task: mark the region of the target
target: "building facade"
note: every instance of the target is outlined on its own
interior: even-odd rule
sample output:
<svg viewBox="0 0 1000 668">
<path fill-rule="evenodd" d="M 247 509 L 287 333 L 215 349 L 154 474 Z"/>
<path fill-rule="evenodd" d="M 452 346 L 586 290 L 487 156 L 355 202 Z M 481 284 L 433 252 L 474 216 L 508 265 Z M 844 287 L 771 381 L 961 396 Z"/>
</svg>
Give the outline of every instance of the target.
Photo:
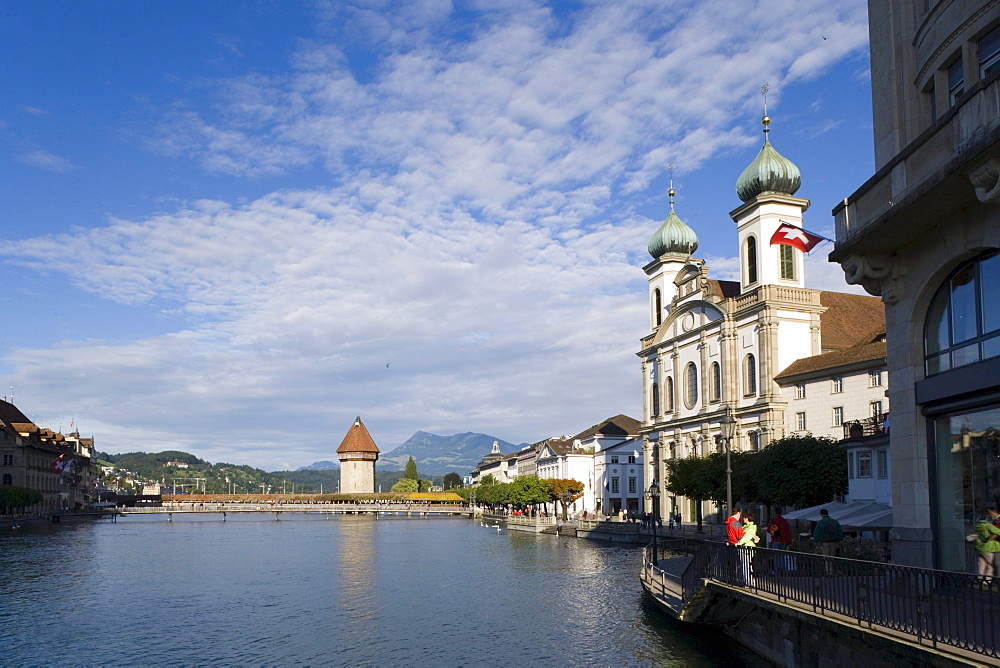
<svg viewBox="0 0 1000 668">
<path fill-rule="evenodd" d="M 1000 504 L 1000 155 L 1000 3 L 996 0 L 871 0 L 869 6 L 875 159 L 876 173 L 834 210 L 837 243 L 830 259 L 841 264 L 849 283 L 859 284 L 886 304 L 887 364 L 892 380 L 889 395 L 893 406 L 890 432 L 894 526 L 891 536 L 893 561 L 909 565 L 965 571 L 971 557 L 965 537 L 987 506 Z"/>
<path fill-rule="evenodd" d="M 880 329 L 885 320 L 881 303 L 872 297 L 806 289 L 803 256 L 799 249 L 777 241 L 789 225 L 800 228 L 810 201 L 795 196 L 802 180 L 797 167 L 775 150 L 768 140 L 770 119 L 764 116 L 764 147 L 737 180 L 737 194 L 743 203 L 731 212 L 740 259 L 740 282 L 713 280 L 704 261 L 692 256 L 698 246 L 697 235 L 675 214 L 671 187 L 669 216 L 649 241 L 648 250 L 654 260 L 644 267 L 649 283 L 651 333 L 641 340 L 644 416 L 642 429 L 647 480 L 663 484 L 669 460 L 706 455 L 721 448 L 720 421 L 729 410 L 738 424 L 731 448 L 738 450 L 755 450 L 789 433 L 810 431 L 807 422 L 799 429 L 793 394 L 775 380 L 797 360 L 858 345 Z M 664 495 L 657 513 L 679 512 L 687 522 L 712 511 L 711 507 Z M 818 397 L 812 411 L 832 411 L 832 399 Z"/>
</svg>

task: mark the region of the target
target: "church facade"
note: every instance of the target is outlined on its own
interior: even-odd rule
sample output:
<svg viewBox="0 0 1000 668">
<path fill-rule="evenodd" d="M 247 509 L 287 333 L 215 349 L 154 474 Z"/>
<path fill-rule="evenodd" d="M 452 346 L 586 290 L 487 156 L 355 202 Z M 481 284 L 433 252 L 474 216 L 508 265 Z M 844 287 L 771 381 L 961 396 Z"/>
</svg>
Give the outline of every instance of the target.
<svg viewBox="0 0 1000 668">
<path fill-rule="evenodd" d="M 798 168 L 773 148 L 768 139 L 770 118 L 764 116 L 764 147 L 739 178 L 735 189 L 742 203 L 730 213 L 739 247 L 740 281 L 713 280 L 704 261 L 693 256 L 698 246 L 697 234 L 676 215 L 671 187 L 669 216 L 651 238 L 647 248 L 653 260 L 643 268 L 649 280 L 650 332 L 640 343 L 644 413 L 642 434 L 647 480 L 663 483 L 669 460 L 691 456 L 704 456 L 720 448 L 720 422 L 727 413 L 737 421 L 736 435 L 730 446 L 735 450 L 756 450 L 793 432 L 825 434 L 824 429 L 807 429 L 798 410 L 790 410 L 792 389 L 782 388 L 775 378 L 798 360 L 870 342 L 885 325 L 882 303 L 871 297 L 813 290 L 805 287 L 803 251 L 809 235 L 800 228 L 810 201 L 796 196 L 801 180 Z M 686 522 L 724 508 L 696 507 L 695 502 L 664 494 L 656 511 L 662 516 L 679 512 Z M 817 397 L 818 411 L 831 416 L 836 396 L 824 401 Z M 873 391 L 884 396 L 884 387 Z M 829 435 L 842 432 L 838 426 Z"/>
</svg>

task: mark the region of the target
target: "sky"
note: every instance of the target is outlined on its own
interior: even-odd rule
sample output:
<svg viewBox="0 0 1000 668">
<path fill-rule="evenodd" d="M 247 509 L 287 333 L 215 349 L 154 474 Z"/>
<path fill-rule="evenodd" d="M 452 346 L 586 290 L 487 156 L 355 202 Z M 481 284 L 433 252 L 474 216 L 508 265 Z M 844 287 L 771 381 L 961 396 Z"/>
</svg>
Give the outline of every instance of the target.
<svg viewBox="0 0 1000 668">
<path fill-rule="evenodd" d="M 286 470 L 329 459 L 358 415 L 384 452 L 421 430 L 441 435 L 480 431 L 517 444 L 577 432 L 619 413 L 642 419 L 639 338 L 649 333 L 646 243 L 667 215 L 671 173 L 678 216 L 695 230 L 713 278 L 736 280 L 735 180 L 761 148 L 764 81 L 773 147 L 800 167 L 807 229 L 833 237 L 832 208 L 874 173 L 865 0 L 582 0 L 430 0 L 85 2 L 40 0 L 0 8 L 0 305 L 0 391 L 40 426 L 92 436 L 104 452 L 183 450 L 207 460 Z M 828 260 L 829 242 L 807 257 L 807 287 L 858 292 Z"/>
</svg>

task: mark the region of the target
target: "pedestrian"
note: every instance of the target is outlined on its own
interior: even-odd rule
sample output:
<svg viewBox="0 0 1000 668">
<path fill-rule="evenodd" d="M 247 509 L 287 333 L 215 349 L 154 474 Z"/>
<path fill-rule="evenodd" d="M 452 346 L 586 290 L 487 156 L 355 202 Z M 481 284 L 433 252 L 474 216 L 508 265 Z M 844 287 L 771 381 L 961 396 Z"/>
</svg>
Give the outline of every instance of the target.
<svg viewBox="0 0 1000 668">
<path fill-rule="evenodd" d="M 977 556 L 977 574 L 982 577 L 984 584 L 990 584 L 996 573 L 996 553 L 1000 551 L 1000 529 L 995 524 L 996 520 L 1000 518 L 1000 514 L 994 507 L 986 508 L 986 516 L 976 524 L 974 537 Z"/>
<path fill-rule="evenodd" d="M 680 512 L 678 511 L 676 514 L 676 522 L 678 530 L 682 530 L 683 529 L 682 524 L 682 517 Z"/>
<path fill-rule="evenodd" d="M 669 528 L 672 533 L 674 528 L 675 523 L 675 519 L 673 514 L 669 514 Z"/>
<path fill-rule="evenodd" d="M 748 512 L 743 515 L 743 534 L 738 540 L 736 545 L 741 547 L 740 553 L 741 573 L 744 583 L 748 585 L 752 584 L 753 566 L 752 568 L 753 548 L 759 543 L 760 538 L 757 534 L 758 530 L 752 513 Z"/>
<path fill-rule="evenodd" d="M 792 539 L 791 531 L 787 520 L 782 516 L 784 508 L 778 507 L 775 510 L 775 514 L 767 528 L 767 532 L 771 539 L 770 545 L 771 549 L 786 550 L 791 545 Z"/>
<path fill-rule="evenodd" d="M 821 517 L 814 530 L 813 537 L 814 542 L 818 544 L 821 554 L 825 556 L 837 556 L 838 547 L 843 537 L 843 533 L 840 523 L 836 520 L 830 517 L 827 509 L 825 507 L 820 511 Z"/>
<path fill-rule="evenodd" d="M 742 525 L 742 515 L 741 510 L 737 508 L 730 517 L 726 520 L 727 530 L 727 543 L 732 546 L 736 546 L 745 533 Z"/>
</svg>

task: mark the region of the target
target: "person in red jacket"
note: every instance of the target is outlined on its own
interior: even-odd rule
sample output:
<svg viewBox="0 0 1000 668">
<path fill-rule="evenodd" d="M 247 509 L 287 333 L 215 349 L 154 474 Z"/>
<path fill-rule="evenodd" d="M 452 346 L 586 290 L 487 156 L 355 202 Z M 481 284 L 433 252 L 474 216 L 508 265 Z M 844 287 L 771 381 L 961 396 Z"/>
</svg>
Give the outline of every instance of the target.
<svg viewBox="0 0 1000 668">
<path fill-rule="evenodd" d="M 788 549 L 792 542 L 791 530 L 787 521 L 782 515 L 783 509 L 779 507 L 775 509 L 775 514 L 768 526 L 767 531 L 771 538 L 770 548 L 774 549 Z"/>
<path fill-rule="evenodd" d="M 730 517 L 726 520 L 727 530 L 727 543 L 734 547 L 743 536 L 744 532 L 741 520 L 742 515 L 741 510 L 737 508 Z"/>
</svg>

